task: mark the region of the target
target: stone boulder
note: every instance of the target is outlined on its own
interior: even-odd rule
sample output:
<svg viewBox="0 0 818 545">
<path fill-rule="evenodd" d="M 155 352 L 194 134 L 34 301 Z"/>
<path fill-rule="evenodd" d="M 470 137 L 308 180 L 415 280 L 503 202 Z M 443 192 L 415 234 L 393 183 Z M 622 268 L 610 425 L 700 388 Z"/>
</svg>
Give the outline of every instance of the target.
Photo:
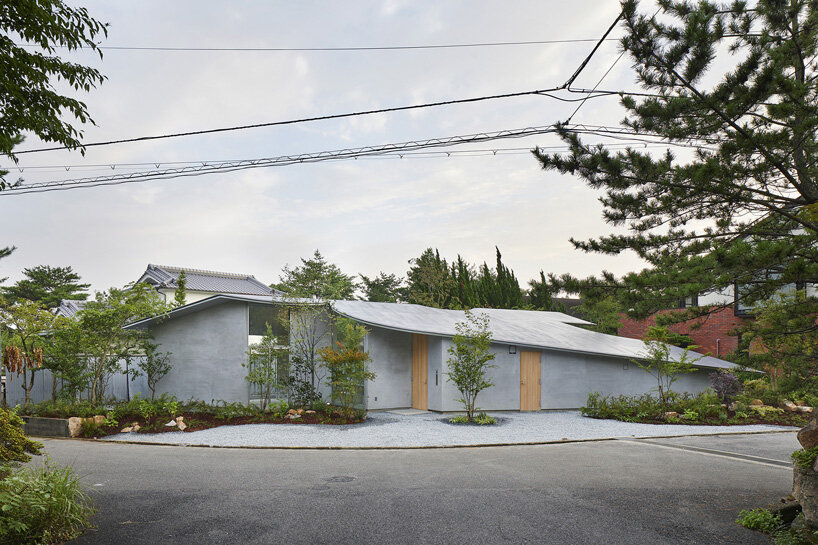
<svg viewBox="0 0 818 545">
<path fill-rule="evenodd" d="M 788 412 L 790 412 L 794 413 L 798 411 L 798 406 L 794 403 L 793 402 L 788 400 L 784 400 L 781 404 L 781 408 Z"/>
<path fill-rule="evenodd" d="M 808 424 L 797 433 L 797 439 L 804 449 L 812 448 L 818 444 L 818 420 L 814 417 Z"/>
<path fill-rule="evenodd" d="M 793 481 L 793 492 L 792 494 L 801 506 L 806 526 L 812 529 L 818 529 L 818 473 L 813 469 L 805 470 L 795 467 Z"/>
<path fill-rule="evenodd" d="M 133 428 L 129 426 L 121 429 L 120 433 L 128 433 L 133 431 Z"/>
<path fill-rule="evenodd" d="M 175 422 L 177 426 L 180 431 L 184 431 L 188 426 L 184 421 L 184 417 L 183 416 L 180 416 L 176 417 Z"/>
<path fill-rule="evenodd" d="M 679 417 L 678 413 L 673 411 L 669 411 L 671 412 L 665 412 L 662 417 L 666 420 L 674 419 Z"/>
<path fill-rule="evenodd" d="M 754 399 L 748 404 L 751 406 L 764 406 L 764 404 L 762 400 L 758 399 Z"/>
<path fill-rule="evenodd" d="M 137 423 L 133 425 L 132 430 L 134 432 L 138 432 L 141 428 L 141 426 Z"/>
<path fill-rule="evenodd" d="M 813 412 L 813 407 L 809 406 L 802 406 L 798 405 L 797 408 L 798 412 L 801 413 L 805 414 L 809 414 Z"/>
<path fill-rule="evenodd" d="M 70 437 L 78 437 L 81 432 L 82 418 L 78 417 L 68 417 L 68 423 L 69 433 Z"/>
</svg>

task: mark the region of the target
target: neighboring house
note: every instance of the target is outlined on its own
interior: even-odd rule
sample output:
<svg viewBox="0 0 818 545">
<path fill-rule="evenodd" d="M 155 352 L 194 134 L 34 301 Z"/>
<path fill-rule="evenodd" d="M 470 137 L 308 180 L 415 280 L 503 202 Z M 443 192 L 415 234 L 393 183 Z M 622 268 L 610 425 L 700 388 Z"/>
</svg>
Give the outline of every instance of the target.
<svg viewBox="0 0 818 545">
<path fill-rule="evenodd" d="M 478 396 L 478 407 L 488 410 L 528 410 L 578 408 L 585 403 L 588 393 L 596 391 L 606 394 L 642 394 L 656 387 L 655 379 L 630 361 L 645 354 L 645 345 L 642 341 L 598 333 L 579 327 L 590 323 L 558 312 L 486 309 L 473 309 L 489 315 L 495 359 L 489 373 L 494 385 Z M 281 296 L 218 295 L 174 309 L 164 316 L 131 323 L 128 328 L 149 328 L 162 350 L 172 353 L 172 370 L 159 384 L 157 393 L 168 392 L 182 398 L 251 402 L 251 392 L 242 366 L 253 338 L 263 333 L 267 323 L 276 322 L 279 313 L 287 311 L 287 301 Z M 364 400 L 367 409 L 414 408 L 441 411 L 460 410 L 456 386 L 447 380 L 447 362 L 456 324 L 464 320 L 465 312 L 431 308 L 417 305 L 355 301 L 331 301 L 330 306 L 335 313 L 355 320 L 371 329 L 364 342 L 377 378 L 365 384 Z M 696 363 L 700 370 L 680 377 L 673 389 L 698 393 L 709 386 L 709 370 L 734 367 L 732 363 L 706 356 Z M 674 348 L 671 355 L 678 358 L 683 350 Z"/>
<path fill-rule="evenodd" d="M 80 311 L 85 307 L 87 301 L 73 300 L 63 299 L 55 310 L 54 312 L 56 316 L 60 316 L 69 318 L 73 318 Z"/>
<path fill-rule="evenodd" d="M 738 349 L 740 338 L 735 332 L 739 327 L 754 319 L 753 308 L 743 302 L 741 296 L 743 289 L 741 285 L 735 285 L 730 288 L 687 298 L 679 303 L 675 309 L 662 310 L 642 320 L 631 319 L 624 313 L 619 314 L 620 324 L 618 335 L 642 340 L 651 326 L 655 325 L 656 316 L 692 307 L 709 306 L 719 307 L 708 315 L 669 326 L 670 330 L 690 337 L 698 352 L 705 353 L 718 357 L 728 356 Z M 791 292 L 795 290 L 806 290 L 807 295 L 811 297 L 818 295 L 818 290 L 814 283 L 790 284 L 782 288 L 782 292 Z"/>
<path fill-rule="evenodd" d="M 153 286 L 156 291 L 163 295 L 166 302 L 172 302 L 178 285 L 178 279 L 181 272 L 185 271 L 186 283 L 186 303 L 193 303 L 218 294 L 233 294 L 267 296 L 271 296 L 275 293 L 282 295 L 258 280 L 253 275 L 219 272 L 181 267 L 149 264 L 146 270 L 136 282 L 144 282 Z"/>
</svg>

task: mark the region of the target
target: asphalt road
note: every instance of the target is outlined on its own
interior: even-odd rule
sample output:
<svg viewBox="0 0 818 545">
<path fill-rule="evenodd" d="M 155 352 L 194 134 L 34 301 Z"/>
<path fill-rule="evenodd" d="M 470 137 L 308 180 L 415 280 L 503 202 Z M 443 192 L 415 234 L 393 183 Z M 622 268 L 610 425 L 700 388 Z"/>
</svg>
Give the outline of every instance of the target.
<svg viewBox="0 0 818 545">
<path fill-rule="evenodd" d="M 790 492 L 792 474 L 786 459 L 797 444 L 794 433 L 594 442 L 533 446 L 414 450 L 249 450 L 116 444 L 71 440 L 44 440 L 48 454 L 56 464 L 72 464 L 90 490 L 99 510 L 93 521 L 99 528 L 87 531 L 77 544 L 251 544 L 482 543 L 659 544 L 767 544 L 770 540 L 733 523 L 739 510 L 771 504 Z"/>
</svg>

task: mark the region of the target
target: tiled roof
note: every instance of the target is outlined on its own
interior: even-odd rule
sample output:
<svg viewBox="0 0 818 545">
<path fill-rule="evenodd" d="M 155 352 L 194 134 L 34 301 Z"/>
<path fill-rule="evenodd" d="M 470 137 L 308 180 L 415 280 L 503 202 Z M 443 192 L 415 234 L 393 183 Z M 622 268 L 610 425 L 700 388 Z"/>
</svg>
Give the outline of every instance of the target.
<svg viewBox="0 0 818 545">
<path fill-rule="evenodd" d="M 158 288 L 164 288 L 175 289 L 180 272 L 184 270 L 186 278 L 186 289 L 193 291 L 200 291 L 229 294 L 264 295 L 273 295 L 274 291 L 270 287 L 256 279 L 253 275 L 220 272 L 173 266 L 168 266 L 149 264 L 144 274 L 139 278 L 138 282 L 147 282 Z"/>
<path fill-rule="evenodd" d="M 62 299 L 55 311 L 55 316 L 73 317 L 86 306 L 86 301 Z"/>
</svg>

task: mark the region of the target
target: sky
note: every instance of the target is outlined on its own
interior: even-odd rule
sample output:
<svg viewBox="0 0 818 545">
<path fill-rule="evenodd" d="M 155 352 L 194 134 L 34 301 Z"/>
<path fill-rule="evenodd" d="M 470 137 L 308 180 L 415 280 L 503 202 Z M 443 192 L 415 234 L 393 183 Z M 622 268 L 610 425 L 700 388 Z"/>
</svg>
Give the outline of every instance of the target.
<svg viewBox="0 0 818 545">
<path fill-rule="evenodd" d="M 456 153 L 375 157 L 256 169 L 104 187 L 0 197 L 0 246 L 15 245 L 18 250 L 0 262 L 0 276 L 16 282 L 25 266 L 70 266 L 97 291 L 136 280 L 149 263 L 250 274 L 267 283 L 277 281 L 282 268 L 317 250 L 347 273 L 374 276 L 380 271 L 404 276 L 410 260 L 428 247 L 438 248 L 444 257 L 492 264 L 496 245 L 523 285 L 540 272 L 586 276 L 609 270 L 617 274 L 643 268 L 636 255 L 607 256 L 581 253 L 568 241 L 610 234 L 614 228 L 602 221 L 600 194 L 576 178 L 542 170 L 530 151 L 535 147 L 565 147 L 553 134 L 444 148 Z M 84 101 L 96 125 L 83 126 L 83 141 L 92 142 L 294 119 L 561 86 L 595 45 L 587 41 L 574 43 L 378 51 L 152 51 L 106 50 L 101 60 L 91 52 L 65 52 L 65 58 L 98 67 L 107 78 L 97 89 L 72 95 Z M 148 0 L 140 2 L 71 1 L 110 26 L 102 46 L 228 48 L 297 48 L 393 46 L 584 39 L 599 39 L 618 14 L 617 0 L 456 1 L 234 2 Z M 530 96 L 164 140 L 88 148 L 86 154 L 63 151 L 22 155 L 12 174 L 30 183 L 126 172 L 134 162 L 167 165 L 180 162 L 265 158 L 548 125 L 567 119 L 578 104 Z M 590 100 L 575 114 L 572 122 L 615 125 L 625 116 L 616 97 Z M 593 88 L 620 55 L 617 42 L 605 42 L 574 84 L 578 87 Z M 607 89 L 638 89 L 628 56 L 618 60 L 600 86 Z M 30 134 L 19 150 L 44 147 Z M 588 142 L 618 143 L 592 136 Z"/>
</svg>

